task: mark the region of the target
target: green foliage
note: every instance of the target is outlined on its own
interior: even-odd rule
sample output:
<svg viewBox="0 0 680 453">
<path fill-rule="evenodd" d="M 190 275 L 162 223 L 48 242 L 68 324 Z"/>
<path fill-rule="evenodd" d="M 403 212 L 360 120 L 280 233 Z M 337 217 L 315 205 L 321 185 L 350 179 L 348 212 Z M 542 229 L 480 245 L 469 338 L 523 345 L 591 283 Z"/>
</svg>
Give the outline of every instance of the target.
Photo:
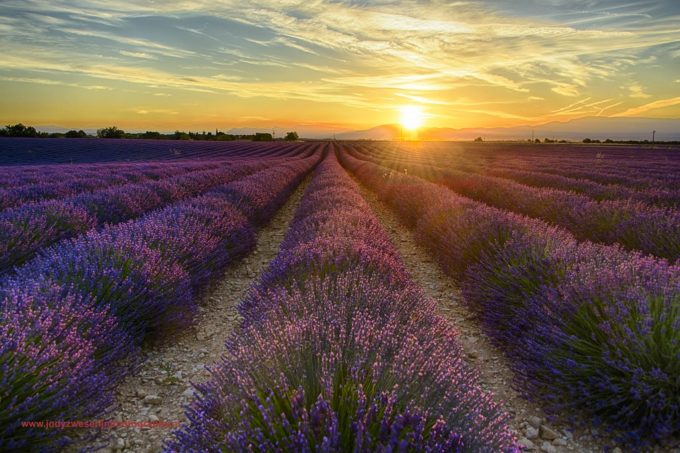
<svg viewBox="0 0 680 453">
<path fill-rule="evenodd" d="M 149 139 L 159 139 L 162 137 L 161 136 L 160 132 L 154 131 L 146 131 L 145 133 L 141 134 L 140 133 L 140 138 Z"/>
<path fill-rule="evenodd" d="M 2 136 L 15 137 L 36 137 L 40 136 L 39 132 L 35 128 L 31 126 L 26 126 L 20 123 L 13 125 L 7 125 L 2 131 Z"/>
<path fill-rule="evenodd" d="M 110 138 L 117 139 L 124 138 L 125 134 L 124 130 L 119 129 L 115 126 L 109 127 L 97 130 L 97 136 L 100 138 Z"/>
<path fill-rule="evenodd" d="M 77 130 L 79 131 L 74 130 L 70 130 L 63 135 L 67 138 L 83 138 L 87 137 L 87 134 L 82 130 Z"/>
<path fill-rule="evenodd" d="M 254 141 L 272 141 L 273 137 L 271 133 L 255 133 L 252 139 Z"/>
<path fill-rule="evenodd" d="M 299 136 L 297 132 L 293 131 L 289 132 L 286 133 L 285 140 L 288 141 L 295 141 L 299 139 Z"/>
</svg>

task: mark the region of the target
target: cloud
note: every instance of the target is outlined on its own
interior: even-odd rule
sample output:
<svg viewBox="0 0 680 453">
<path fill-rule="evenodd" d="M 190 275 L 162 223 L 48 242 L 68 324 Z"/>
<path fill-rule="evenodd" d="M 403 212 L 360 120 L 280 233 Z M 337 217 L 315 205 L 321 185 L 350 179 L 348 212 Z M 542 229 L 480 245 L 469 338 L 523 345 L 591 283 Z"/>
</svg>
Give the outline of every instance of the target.
<svg viewBox="0 0 680 453">
<path fill-rule="evenodd" d="M 154 56 L 147 53 L 141 52 L 134 52 L 122 50 L 118 52 L 124 56 L 134 57 L 135 58 L 148 59 L 153 60 L 158 58 Z"/>
<path fill-rule="evenodd" d="M 649 68 L 679 83 L 673 67 L 680 35 L 677 12 L 662 6 L 632 2 L 622 5 L 594 1 L 581 9 L 561 0 L 545 3 L 527 1 L 482 1 L 478 2 L 404 1 L 357 2 L 274 0 L 247 2 L 232 0 L 169 0 L 155 4 L 125 0 L 54 0 L 46 3 L 38 0 L 6 0 L 0 17 L 0 42 L 6 50 L 0 69 L 3 83 L 67 84 L 49 81 L 77 76 L 91 82 L 78 86 L 103 87 L 101 80 L 153 88 L 156 105 L 138 102 L 146 107 L 134 110 L 161 113 L 163 93 L 171 92 L 177 102 L 190 99 L 193 92 L 215 94 L 235 100 L 301 101 L 334 105 L 332 110 L 389 111 L 401 100 L 429 106 L 441 118 L 462 105 L 475 108 L 469 112 L 514 121 L 634 112 L 640 99 L 649 99 L 648 107 L 673 97 L 668 88 L 657 88 Z"/>
<path fill-rule="evenodd" d="M 603 107 L 597 112 L 596 116 L 602 116 L 606 111 L 616 107 L 623 104 L 622 100 L 618 102 L 615 102 L 609 105 Z"/>
<path fill-rule="evenodd" d="M 181 49 L 145 39 L 126 37 L 103 31 L 87 30 L 72 28 L 61 28 L 60 31 L 70 34 L 112 41 L 118 43 L 136 47 L 136 48 L 143 49 L 147 52 L 174 58 L 185 58 L 195 55 L 194 52 Z M 140 52 L 129 52 L 135 57 L 139 57 Z"/>
<path fill-rule="evenodd" d="M 656 101 L 636 107 L 628 109 L 622 112 L 616 114 L 611 116 L 621 117 L 630 116 L 638 116 L 652 110 L 678 105 L 680 105 L 680 97 L 673 97 L 675 98 L 670 98 Z"/>
<path fill-rule="evenodd" d="M 0 80 L 10 82 L 14 82 L 43 85 L 58 85 L 91 90 L 105 90 L 109 91 L 113 88 L 102 85 L 94 85 L 71 83 L 59 80 L 30 77 L 14 77 L 0 76 Z"/>
<path fill-rule="evenodd" d="M 136 109 L 135 112 L 136 113 L 140 115 L 156 114 L 167 115 L 177 115 L 180 113 L 178 112 L 173 110 L 165 109 Z"/>
<path fill-rule="evenodd" d="M 629 93 L 629 97 L 634 98 L 649 98 L 652 96 L 650 95 L 645 93 L 643 88 L 639 85 L 635 84 L 628 87 Z"/>
</svg>

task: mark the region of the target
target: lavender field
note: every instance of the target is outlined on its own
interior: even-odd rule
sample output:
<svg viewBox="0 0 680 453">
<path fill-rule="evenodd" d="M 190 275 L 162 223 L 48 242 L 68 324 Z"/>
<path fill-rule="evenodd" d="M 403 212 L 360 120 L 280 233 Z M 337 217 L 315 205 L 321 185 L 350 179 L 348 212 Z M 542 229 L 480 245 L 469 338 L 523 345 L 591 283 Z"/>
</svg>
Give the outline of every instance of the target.
<svg viewBox="0 0 680 453">
<path fill-rule="evenodd" d="M 244 451 L 357 452 L 672 451 L 680 447 L 680 149 L 671 147 L 601 146 L 428 142 L 317 141 L 273 142 L 172 142 L 157 140 L 63 140 L 0 139 L 0 451 Z M 85 427 L 47 428 L 46 423 L 96 421 L 171 422 L 166 427 L 94 429 Z"/>
</svg>

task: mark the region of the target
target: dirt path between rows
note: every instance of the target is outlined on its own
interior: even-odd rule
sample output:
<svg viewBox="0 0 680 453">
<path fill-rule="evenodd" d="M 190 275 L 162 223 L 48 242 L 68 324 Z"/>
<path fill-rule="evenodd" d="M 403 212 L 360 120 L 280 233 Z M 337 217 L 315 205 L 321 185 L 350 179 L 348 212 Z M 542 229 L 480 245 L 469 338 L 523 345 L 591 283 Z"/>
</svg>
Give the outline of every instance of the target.
<svg viewBox="0 0 680 453">
<path fill-rule="evenodd" d="M 116 402 L 118 407 L 109 418 L 118 421 L 185 422 L 183 406 L 191 400 L 193 393 L 192 383 L 203 383 L 211 376 L 205 367 L 219 360 L 225 349 L 224 341 L 241 320 L 237 307 L 251 286 L 278 252 L 282 241 L 310 178 L 308 177 L 297 189 L 269 223 L 258 231 L 256 248 L 252 253 L 225 270 L 224 275 L 207 289 L 201 301 L 195 323 L 179 337 L 172 338 L 163 344 L 152 346 L 144 351 L 143 363 L 135 374 L 128 376 L 116 391 Z M 163 442 L 171 435 L 173 428 L 116 428 L 107 439 L 102 437 L 109 434 L 102 432 L 101 451 L 108 452 L 124 451 L 145 452 L 157 452 L 162 450 Z M 93 445 L 80 443 L 73 446 L 69 452 Z"/>
<path fill-rule="evenodd" d="M 362 194 L 378 217 L 400 253 L 415 282 L 425 289 L 428 295 L 437 300 L 440 313 L 455 327 L 459 334 L 458 338 L 464 350 L 468 362 L 479 371 L 481 386 L 494 394 L 512 416 L 511 427 L 517 434 L 520 443 L 528 450 L 549 452 L 592 452 L 603 451 L 603 447 L 592 438 L 592 433 L 579 431 L 573 432 L 567 431 L 565 426 L 548 423 L 541 408 L 521 397 L 512 387 L 513 374 L 503 353 L 495 348 L 483 333 L 472 312 L 466 308 L 462 300 L 462 296 L 453 279 L 445 274 L 431 257 L 425 248 L 417 244 L 412 233 L 398 219 L 385 203 L 379 201 L 374 193 L 360 184 Z"/>
</svg>

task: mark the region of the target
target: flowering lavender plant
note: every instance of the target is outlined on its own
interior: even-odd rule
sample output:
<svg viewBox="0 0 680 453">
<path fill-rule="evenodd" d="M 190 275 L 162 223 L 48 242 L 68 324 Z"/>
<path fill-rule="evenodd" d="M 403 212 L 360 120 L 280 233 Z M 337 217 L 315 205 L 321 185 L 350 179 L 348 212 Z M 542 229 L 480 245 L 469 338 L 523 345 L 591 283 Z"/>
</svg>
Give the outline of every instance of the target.
<svg viewBox="0 0 680 453">
<path fill-rule="evenodd" d="M 638 445 L 675 436 L 680 430 L 680 387 L 676 378 L 680 369 L 680 313 L 678 309 L 680 289 L 680 268 L 665 261 L 624 250 L 621 246 L 580 242 L 568 232 L 539 221 L 464 199 L 439 185 L 409 176 L 393 174 L 385 179 L 382 167 L 342 154 L 342 161 L 369 185 L 376 188 L 387 202 L 408 221 L 418 220 L 415 226 L 419 240 L 429 247 L 446 270 L 460 281 L 466 300 L 479 315 L 487 333 L 507 354 L 527 395 L 541 399 L 553 413 L 585 416 L 594 424 L 604 423 L 624 441 Z M 405 203 L 417 196 L 428 203 L 406 205 L 412 212 L 404 212 Z"/>
<path fill-rule="evenodd" d="M 168 451 L 350 451 L 512 451 L 517 449 L 506 423 L 507 418 L 490 396 L 478 386 L 476 374 L 464 362 L 452 328 L 435 313 L 434 302 L 412 284 L 397 254 L 355 186 L 332 155 L 319 166 L 276 259 L 239 308 L 247 319 L 227 342 L 228 352 L 212 370 L 213 378 L 199 388 L 199 396 L 187 410 L 189 421 L 167 445 Z M 368 220 L 358 222 L 359 210 Z M 353 237 L 349 225 L 358 226 Z M 331 239 L 333 231 L 342 232 Z"/>
</svg>

